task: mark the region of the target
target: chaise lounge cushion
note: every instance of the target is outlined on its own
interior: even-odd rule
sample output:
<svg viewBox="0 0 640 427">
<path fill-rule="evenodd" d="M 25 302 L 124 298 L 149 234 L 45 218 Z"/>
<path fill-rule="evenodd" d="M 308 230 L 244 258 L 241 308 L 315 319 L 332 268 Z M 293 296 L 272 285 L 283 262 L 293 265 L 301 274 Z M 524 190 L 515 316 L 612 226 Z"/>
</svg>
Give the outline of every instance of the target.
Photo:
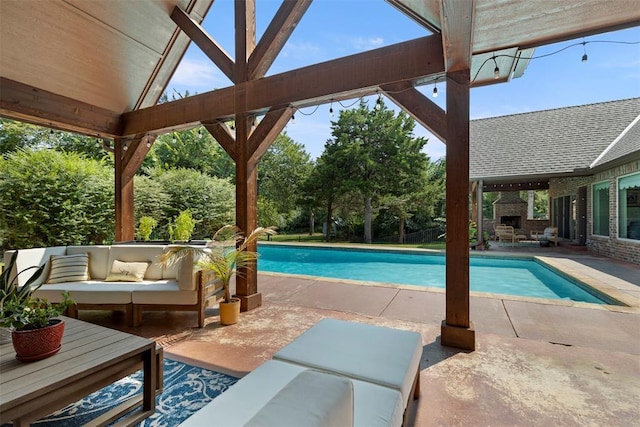
<svg viewBox="0 0 640 427">
<path fill-rule="evenodd" d="M 404 406 L 408 403 L 422 354 L 422 339 L 419 333 L 327 318 L 320 321 L 274 355 L 273 359 L 297 364 L 320 370 L 347 376 L 351 378 L 370 382 L 396 390 L 401 393 Z"/>
<path fill-rule="evenodd" d="M 215 419 L 215 425 L 224 426 L 244 426 L 266 406 L 279 393 L 299 375 L 309 369 L 303 366 L 275 360 L 269 360 L 257 368 L 211 402 L 183 422 L 180 426 L 187 427 L 199 427 L 205 425 L 212 425 Z M 401 426 L 403 418 L 403 402 L 399 391 L 362 381 L 350 379 L 353 385 L 353 426 L 360 427 L 376 427 Z M 281 427 L 298 426 L 307 424 L 287 424 L 282 421 L 273 424 L 261 424 Z M 352 424 L 335 422 L 331 427 Z"/>
</svg>

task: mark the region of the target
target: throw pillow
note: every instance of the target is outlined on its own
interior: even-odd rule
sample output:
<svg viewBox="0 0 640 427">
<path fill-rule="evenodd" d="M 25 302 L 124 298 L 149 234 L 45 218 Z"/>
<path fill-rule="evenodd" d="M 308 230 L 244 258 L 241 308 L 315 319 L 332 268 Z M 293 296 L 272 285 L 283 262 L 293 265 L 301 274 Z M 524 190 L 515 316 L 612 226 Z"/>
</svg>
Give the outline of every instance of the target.
<svg viewBox="0 0 640 427">
<path fill-rule="evenodd" d="M 149 262 L 123 262 L 118 260 L 114 260 L 111 270 L 105 281 L 116 281 L 139 282 L 143 280 L 146 271 L 150 264 Z"/>
<path fill-rule="evenodd" d="M 82 281 L 90 280 L 88 267 L 89 259 L 89 255 L 85 252 L 84 254 L 64 255 L 50 255 L 50 268 L 46 283 L 51 284 Z"/>
</svg>

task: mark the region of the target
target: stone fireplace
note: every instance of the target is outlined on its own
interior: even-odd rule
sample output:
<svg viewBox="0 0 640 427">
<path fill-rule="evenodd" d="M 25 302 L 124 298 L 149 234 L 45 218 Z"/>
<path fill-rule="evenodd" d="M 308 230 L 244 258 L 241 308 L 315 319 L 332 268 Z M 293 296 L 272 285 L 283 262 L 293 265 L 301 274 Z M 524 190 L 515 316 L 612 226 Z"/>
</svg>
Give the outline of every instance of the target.
<svg viewBox="0 0 640 427">
<path fill-rule="evenodd" d="M 527 220 L 528 204 L 526 200 L 520 199 L 519 192 L 515 191 L 513 192 L 500 192 L 499 197 L 494 203 L 494 218 L 495 224 L 502 224 L 511 226 L 515 229 L 522 229 Z"/>
</svg>

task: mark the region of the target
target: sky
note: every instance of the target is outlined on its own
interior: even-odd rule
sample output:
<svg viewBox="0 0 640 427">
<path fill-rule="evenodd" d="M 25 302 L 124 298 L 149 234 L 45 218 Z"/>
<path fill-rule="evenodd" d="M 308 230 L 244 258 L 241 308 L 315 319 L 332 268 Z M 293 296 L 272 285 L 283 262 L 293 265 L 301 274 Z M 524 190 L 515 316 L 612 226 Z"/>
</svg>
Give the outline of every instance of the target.
<svg viewBox="0 0 640 427">
<path fill-rule="evenodd" d="M 470 115 L 472 120 L 477 119 L 636 97 L 640 97 L 640 43 L 628 44 L 640 41 L 640 27 L 597 35 L 537 48 L 523 76 L 509 82 L 470 89 Z M 349 55 L 429 35 L 428 31 L 382 0 L 317 0 L 312 3 L 267 74 L 271 75 Z M 315 159 L 322 154 L 325 142 L 331 138 L 331 121 L 337 119 L 340 110 L 357 105 L 358 99 L 333 103 L 334 117 L 329 114 L 330 104 L 302 109 L 295 113 L 295 121 L 288 124 L 284 130 L 293 140 L 304 145 L 307 152 Z M 197 94 L 228 86 L 232 84 L 199 49 L 192 43 L 168 86 L 169 97 L 173 92 Z M 203 23 L 203 27 L 230 56 L 234 58 L 233 0 L 216 0 Z M 258 41 L 280 5 L 280 0 L 257 1 L 256 10 L 256 26 Z M 416 124 L 414 134 L 429 139 L 424 150 L 433 161 L 445 155 L 445 145 L 420 124 Z M 432 98 L 433 84 L 417 88 L 442 108 L 446 109 L 446 84 L 438 83 L 438 98 Z M 385 98 L 386 106 L 398 111 L 397 106 Z M 373 107 L 376 95 L 364 99 Z M 589 57 L 585 63 L 580 60 L 585 52 Z M 553 53 L 565 48 L 562 52 L 541 58 L 537 57 Z M 569 46 L 586 41 L 586 45 Z"/>
</svg>

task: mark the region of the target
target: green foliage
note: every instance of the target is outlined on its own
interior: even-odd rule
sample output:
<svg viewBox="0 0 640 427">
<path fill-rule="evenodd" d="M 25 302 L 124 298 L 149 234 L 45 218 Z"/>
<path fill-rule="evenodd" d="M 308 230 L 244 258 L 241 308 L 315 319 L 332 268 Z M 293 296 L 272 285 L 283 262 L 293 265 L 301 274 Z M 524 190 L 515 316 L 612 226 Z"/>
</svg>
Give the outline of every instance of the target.
<svg viewBox="0 0 640 427">
<path fill-rule="evenodd" d="M 63 292 L 63 302 L 54 304 L 45 299 L 35 298 L 30 298 L 24 302 L 19 302 L 16 300 L 9 300 L 4 303 L 0 315 L 0 326 L 13 328 L 17 330 L 28 330 L 42 328 L 49 325 L 50 320 L 61 315 L 66 309 L 75 303 L 69 297 L 69 291 Z"/>
<path fill-rule="evenodd" d="M 14 252 L 7 265 L 3 266 L 2 272 L 0 274 L 0 309 L 4 314 L 4 306 L 5 302 L 13 301 L 13 303 L 24 304 L 28 301 L 32 294 L 37 288 L 32 289 L 31 285 L 40 277 L 44 269 L 44 265 L 39 267 L 35 266 L 28 267 L 20 271 L 16 271 L 15 276 L 11 277 L 15 268 L 18 252 Z M 18 280 L 19 276 L 28 272 L 34 269 L 36 269 L 26 281 L 24 286 L 18 287 Z"/>
<path fill-rule="evenodd" d="M 148 241 L 153 231 L 158 223 L 153 217 L 146 216 L 141 217 L 139 222 L 138 233 L 141 239 Z"/>
<path fill-rule="evenodd" d="M 260 161 L 258 169 L 258 193 L 262 200 L 259 204 L 258 211 L 260 223 L 265 224 L 277 224 L 280 228 L 300 214 L 297 203 L 304 195 L 302 185 L 310 174 L 313 167 L 309 154 L 305 150 L 303 145 L 295 142 L 284 133 L 279 135 Z M 277 213 L 276 217 L 271 213 L 261 212 L 261 209 L 267 208 L 267 199 L 269 209 L 274 209 Z"/>
<path fill-rule="evenodd" d="M 169 208 L 171 204 L 171 196 L 165 192 L 164 188 L 161 182 L 148 176 L 139 175 L 134 177 L 134 209 L 137 222 L 139 222 L 141 218 L 145 216 L 159 219 L 159 228 L 165 228 L 167 221 L 165 218 L 165 213 Z"/>
<path fill-rule="evenodd" d="M 64 153 L 48 150 L 20 150 L 0 159 L 0 233 L 5 247 L 26 248 L 30 247 L 100 243 L 113 239 L 114 214 L 113 170 L 99 161 L 89 160 L 75 153 Z"/>
<path fill-rule="evenodd" d="M 174 236 L 176 240 L 181 241 L 186 241 L 190 240 L 196 225 L 197 221 L 193 219 L 191 211 L 187 209 L 181 212 L 175 220 L 173 224 L 174 230 Z"/>
<path fill-rule="evenodd" d="M 163 209 L 163 213 L 161 217 L 166 219 L 175 218 L 184 210 L 189 209 L 193 217 L 199 219 L 192 236 L 193 239 L 201 239 L 209 237 L 223 225 L 234 220 L 235 210 L 235 188 L 228 180 L 212 177 L 194 170 L 184 169 L 168 170 L 154 169 L 151 173 L 151 179 L 159 183 L 163 193 L 167 195 L 167 203 Z M 160 221 L 159 228 L 166 229 L 168 222 Z"/>
<path fill-rule="evenodd" d="M 234 177 L 235 167 L 233 161 L 209 133 L 203 128 L 188 130 L 162 135 L 156 139 L 152 154 L 155 164 L 165 169 L 178 169 L 183 168 L 196 170 L 209 175 L 224 178 Z"/>
</svg>

